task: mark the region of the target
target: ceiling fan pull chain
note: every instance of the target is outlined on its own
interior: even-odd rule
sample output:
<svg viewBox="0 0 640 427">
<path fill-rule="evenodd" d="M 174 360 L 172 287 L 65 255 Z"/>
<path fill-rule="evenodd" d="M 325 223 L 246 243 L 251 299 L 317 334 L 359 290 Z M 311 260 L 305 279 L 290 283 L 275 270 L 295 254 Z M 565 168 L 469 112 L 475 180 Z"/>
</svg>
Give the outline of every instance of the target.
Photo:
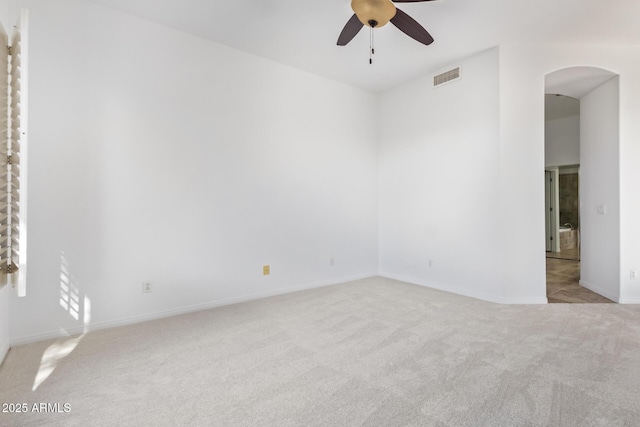
<svg viewBox="0 0 640 427">
<path fill-rule="evenodd" d="M 370 27 L 370 54 L 369 63 L 372 64 L 372 55 L 374 54 L 373 39 L 373 29 L 374 28 Z"/>
<path fill-rule="evenodd" d="M 372 55 L 375 54 L 374 43 L 374 30 L 372 27 L 371 32 L 371 51 Z"/>
</svg>

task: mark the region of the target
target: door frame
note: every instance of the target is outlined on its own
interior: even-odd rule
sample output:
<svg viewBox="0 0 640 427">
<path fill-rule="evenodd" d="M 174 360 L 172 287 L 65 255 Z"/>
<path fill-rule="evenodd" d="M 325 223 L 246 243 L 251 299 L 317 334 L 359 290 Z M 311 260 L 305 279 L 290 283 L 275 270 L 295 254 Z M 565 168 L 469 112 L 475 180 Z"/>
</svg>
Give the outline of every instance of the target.
<svg viewBox="0 0 640 427">
<path fill-rule="evenodd" d="M 559 167 L 547 167 L 545 170 L 545 231 L 546 251 L 551 252 L 560 252 L 559 227 L 559 196 L 558 191 Z"/>
</svg>

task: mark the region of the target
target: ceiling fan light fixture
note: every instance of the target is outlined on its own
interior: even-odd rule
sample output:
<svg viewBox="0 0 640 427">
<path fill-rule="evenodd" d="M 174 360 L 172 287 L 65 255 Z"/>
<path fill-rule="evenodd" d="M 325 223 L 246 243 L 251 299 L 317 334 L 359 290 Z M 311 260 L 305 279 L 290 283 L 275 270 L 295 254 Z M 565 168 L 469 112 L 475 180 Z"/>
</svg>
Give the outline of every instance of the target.
<svg viewBox="0 0 640 427">
<path fill-rule="evenodd" d="M 337 40 L 337 45 L 344 46 L 352 40 L 364 26 L 370 27 L 370 31 L 371 53 L 373 53 L 373 28 L 381 27 L 390 22 L 396 27 L 408 36 L 425 45 L 430 45 L 434 40 L 425 28 L 407 14 L 401 10 L 396 8 L 394 2 L 425 2 L 434 0 L 351 0 L 351 6 L 354 12 L 355 12 L 343 28 Z"/>
<path fill-rule="evenodd" d="M 352 0 L 351 7 L 362 24 L 371 27 L 379 28 L 387 24 L 396 14 L 396 6 L 389 0 Z"/>
</svg>

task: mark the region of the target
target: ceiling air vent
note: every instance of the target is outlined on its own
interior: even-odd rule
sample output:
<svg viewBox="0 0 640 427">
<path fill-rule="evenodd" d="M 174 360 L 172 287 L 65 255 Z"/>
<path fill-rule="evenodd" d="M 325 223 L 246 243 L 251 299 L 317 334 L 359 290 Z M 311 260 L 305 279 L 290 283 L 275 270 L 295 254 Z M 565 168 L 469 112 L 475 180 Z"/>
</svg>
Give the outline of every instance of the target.
<svg viewBox="0 0 640 427">
<path fill-rule="evenodd" d="M 443 84 L 460 78 L 460 66 L 435 76 L 434 77 L 433 85 L 436 87 Z"/>
</svg>

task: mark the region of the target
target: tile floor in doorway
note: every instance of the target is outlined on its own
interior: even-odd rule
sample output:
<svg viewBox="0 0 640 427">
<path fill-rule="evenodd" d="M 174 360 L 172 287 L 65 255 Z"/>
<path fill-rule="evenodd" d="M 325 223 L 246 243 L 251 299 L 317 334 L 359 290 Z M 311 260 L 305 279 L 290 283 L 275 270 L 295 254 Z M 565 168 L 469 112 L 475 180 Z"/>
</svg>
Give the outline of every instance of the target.
<svg viewBox="0 0 640 427">
<path fill-rule="evenodd" d="M 559 252 L 546 252 L 546 257 L 549 258 L 563 259 L 580 260 L 580 255 L 579 248 L 575 248 L 565 249 Z"/>
<path fill-rule="evenodd" d="M 580 261 L 571 259 L 559 259 L 548 256 L 546 260 L 547 276 L 547 297 L 549 303 L 612 303 L 614 302 L 584 287 L 579 285 L 580 271 Z"/>
</svg>

